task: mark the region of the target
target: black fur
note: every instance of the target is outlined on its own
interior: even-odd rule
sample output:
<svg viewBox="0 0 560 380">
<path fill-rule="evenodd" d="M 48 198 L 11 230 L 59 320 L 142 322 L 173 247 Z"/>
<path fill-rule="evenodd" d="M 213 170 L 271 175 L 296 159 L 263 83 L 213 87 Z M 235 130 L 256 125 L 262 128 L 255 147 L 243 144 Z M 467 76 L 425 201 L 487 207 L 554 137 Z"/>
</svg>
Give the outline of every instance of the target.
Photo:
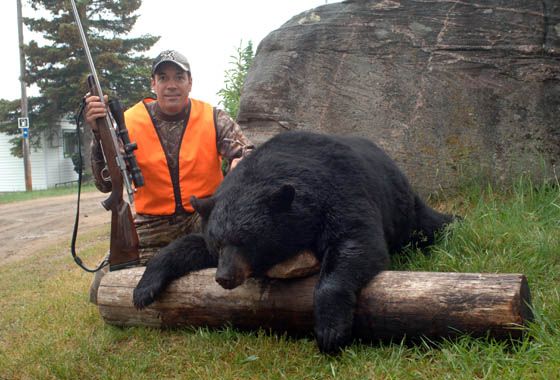
<svg viewBox="0 0 560 380">
<path fill-rule="evenodd" d="M 315 334 L 321 352 L 335 352 L 350 342 L 354 309 L 358 292 L 378 273 L 388 267 L 390 253 L 397 252 L 410 243 L 426 246 L 432 243 L 436 232 L 454 218 L 431 209 L 414 193 L 404 175 L 384 152 L 369 140 L 353 137 L 338 137 L 302 132 L 289 132 L 275 136 L 242 161 L 225 179 L 215 194 L 208 200 L 194 200 L 193 205 L 204 217 L 207 252 L 198 235 L 194 243 L 186 237 L 168 246 L 149 264 L 143 277 L 134 293 L 134 304 L 140 308 L 149 305 L 172 279 L 202 267 L 220 264 L 223 255 L 239 255 L 247 262 L 254 276 L 263 275 L 267 269 L 305 249 L 314 251 L 322 264 L 314 296 Z"/>
<path fill-rule="evenodd" d="M 155 256 L 149 261 L 144 274 L 134 290 L 133 295 L 133 302 L 136 308 L 142 309 L 154 302 L 157 296 L 161 294 L 172 281 L 181 277 L 189 272 L 212 267 L 216 267 L 218 262 L 217 257 L 210 255 L 206 247 L 204 236 L 200 234 L 191 234 L 177 239 L 165 247 Z"/>
</svg>

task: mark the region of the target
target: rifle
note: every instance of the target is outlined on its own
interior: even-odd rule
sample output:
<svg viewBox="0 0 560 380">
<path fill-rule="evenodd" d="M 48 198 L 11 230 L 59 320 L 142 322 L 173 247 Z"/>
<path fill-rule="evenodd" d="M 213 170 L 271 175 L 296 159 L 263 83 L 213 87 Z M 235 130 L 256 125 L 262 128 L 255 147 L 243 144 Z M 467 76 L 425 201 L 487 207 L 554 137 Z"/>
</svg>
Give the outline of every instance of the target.
<svg viewBox="0 0 560 380">
<path fill-rule="evenodd" d="M 124 120 L 123 110 L 118 101 L 110 101 L 109 106 L 112 115 L 117 125 L 116 130 L 108 113 L 105 117 L 96 120 L 97 129 L 99 133 L 99 139 L 111 181 L 112 187 L 110 196 L 102 202 L 103 207 L 112 212 L 111 221 L 110 250 L 108 259 L 110 271 L 137 265 L 139 261 L 139 254 L 138 250 L 139 240 L 133 221 L 130 205 L 123 198 L 123 187 L 126 186 L 129 202 L 133 203 L 133 194 L 135 190 L 131 184 L 131 180 L 137 188 L 142 186 L 144 181 L 133 152 L 137 148 L 136 144 L 130 142 Z M 74 15 L 80 34 L 91 72 L 87 81 L 90 93 L 99 97 L 102 103 L 105 103 L 103 94 L 87 41 L 74 0 L 71 0 Z M 87 270 L 81 263 L 80 259 L 76 257 L 73 249 L 73 255 L 78 265 Z M 124 156 L 121 152 L 121 144 L 124 151 Z"/>
</svg>

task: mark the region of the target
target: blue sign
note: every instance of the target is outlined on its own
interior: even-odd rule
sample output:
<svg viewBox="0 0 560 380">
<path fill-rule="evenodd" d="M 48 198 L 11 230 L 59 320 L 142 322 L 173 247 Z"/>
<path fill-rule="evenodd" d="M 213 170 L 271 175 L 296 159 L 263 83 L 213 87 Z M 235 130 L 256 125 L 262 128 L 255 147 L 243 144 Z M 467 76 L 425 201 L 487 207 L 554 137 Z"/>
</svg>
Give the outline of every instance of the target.
<svg viewBox="0 0 560 380">
<path fill-rule="evenodd" d="M 29 135 L 29 128 L 21 128 L 22 132 L 22 134 L 23 138 L 27 139 Z"/>
</svg>

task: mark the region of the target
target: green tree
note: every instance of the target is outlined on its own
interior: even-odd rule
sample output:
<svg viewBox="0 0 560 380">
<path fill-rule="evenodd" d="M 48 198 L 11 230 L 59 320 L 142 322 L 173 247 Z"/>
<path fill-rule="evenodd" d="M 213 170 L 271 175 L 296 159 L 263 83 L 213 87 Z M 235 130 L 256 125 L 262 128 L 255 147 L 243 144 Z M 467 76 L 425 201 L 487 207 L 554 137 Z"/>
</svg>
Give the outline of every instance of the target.
<svg viewBox="0 0 560 380">
<path fill-rule="evenodd" d="M 248 71 L 253 61 L 254 55 L 252 43 L 250 40 L 244 48 L 243 43 L 241 40 L 239 47 L 237 47 L 235 55 L 230 56 L 231 60 L 229 63 L 231 67 L 225 71 L 225 78 L 224 83 L 225 87 L 218 91 L 217 95 L 221 97 L 220 105 L 221 103 L 224 107 L 225 111 L 229 113 L 235 120 L 238 116 L 240 99 L 243 86 Z"/>
<path fill-rule="evenodd" d="M 25 17 L 24 22 L 30 31 L 42 36 L 42 41 L 31 40 L 25 47 L 26 63 L 26 84 L 39 86 L 40 96 L 29 99 L 29 115 L 32 128 L 32 144 L 36 145 L 40 143 L 37 138 L 42 131 L 50 132 L 60 119 L 74 113 L 77 109 L 82 97 L 87 91 L 86 78 L 89 73 L 89 68 L 77 27 L 73 15 L 70 1 L 42 0 L 28 0 L 37 17 Z M 129 106 L 147 94 L 150 89 L 150 59 L 142 54 L 151 48 L 159 38 L 148 34 L 133 38 L 128 37 L 139 16 L 137 12 L 141 4 L 141 0 L 77 0 L 76 2 L 104 93 L 121 101 L 124 106 Z M 0 120 L 12 121 L 19 113 L 19 104 L 14 104 L 15 108 L 4 107 L 0 108 Z M 11 122 L 0 127 L 3 131 L 13 134 L 18 133 L 17 126 Z M 85 133 L 87 145 L 91 135 Z"/>
</svg>

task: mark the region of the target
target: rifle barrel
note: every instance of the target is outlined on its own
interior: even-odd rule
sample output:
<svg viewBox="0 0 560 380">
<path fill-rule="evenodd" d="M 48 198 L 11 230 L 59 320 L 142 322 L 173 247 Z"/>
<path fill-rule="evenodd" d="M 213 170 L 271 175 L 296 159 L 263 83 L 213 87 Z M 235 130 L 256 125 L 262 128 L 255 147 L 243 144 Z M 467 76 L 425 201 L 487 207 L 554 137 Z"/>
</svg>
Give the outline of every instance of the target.
<svg viewBox="0 0 560 380">
<path fill-rule="evenodd" d="M 93 79 L 93 83 L 97 93 L 100 99 L 101 103 L 105 104 L 104 96 L 97 73 L 95 66 L 87 40 L 76 5 L 75 0 L 71 0 L 71 3 L 75 19 L 79 32 L 84 48 L 85 52 Z M 113 125 L 108 114 L 105 117 L 107 125 Z M 117 149 L 120 147 L 116 146 L 115 148 Z"/>
<path fill-rule="evenodd" d="M 104 103 L 104 98 L 103 94 L 92 57 L 84 30 L 81 21 L 77 8 L 75 1 L 71 0 L 71 3 L 74 15 L 85 51 L 90 69 L 94 78 L 95 85 L 97 89 L 97 92 L 100 98 L 102 103 Z"/>
</svg>

